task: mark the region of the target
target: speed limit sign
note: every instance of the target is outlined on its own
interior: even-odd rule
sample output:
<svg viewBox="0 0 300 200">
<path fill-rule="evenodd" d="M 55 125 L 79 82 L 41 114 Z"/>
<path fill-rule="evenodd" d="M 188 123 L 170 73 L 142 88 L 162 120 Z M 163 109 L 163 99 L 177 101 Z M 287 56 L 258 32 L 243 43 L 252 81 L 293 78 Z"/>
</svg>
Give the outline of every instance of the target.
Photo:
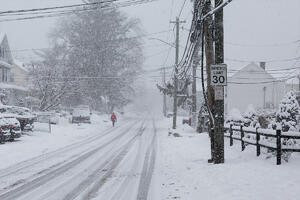
<svg viewBox="0 0 300 200">
<path fill-rule="evenodd" d="M 218 64 L 214 65 L 211 65 L 211 85 L 214 86 L 226 86 L 227 84 L 227 65 L 225 64 Z"/>
</svg>

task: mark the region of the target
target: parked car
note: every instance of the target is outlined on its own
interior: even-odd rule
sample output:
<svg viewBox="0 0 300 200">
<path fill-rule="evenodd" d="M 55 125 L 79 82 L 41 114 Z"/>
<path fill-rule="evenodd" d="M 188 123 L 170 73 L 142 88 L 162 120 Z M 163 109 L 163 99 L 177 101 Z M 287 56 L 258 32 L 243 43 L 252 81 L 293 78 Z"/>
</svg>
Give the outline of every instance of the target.
<svg viewBox="0 0 300 200">
<path fill-rule="evenodd" d="M 21 131 L 32 130 L 33 128 L 33 122 L 36 121 L 36 116 L 34 116 L 28 108 L 13 106 L 0 105 L 0 114 L 9 115 L 16 118 L 19 122 L 20 123 Z"/>
<path fill-rule="evenodd" d="M 91 123 L 91 114 L 92 114 L 90 110 L 89 106 L 82 105 L 80 106 L 79 106 L 73 109 L 72 114 L 71 112 L 72 116 L 71 122 L 74 123 Z"/>
<path fill-rule="evenodd" d="M 0 143 L 3 143 L 7 141 L 12 141 L 16 138 L 17 138 L 21 137 L 21 133 L 20 124 L 18 120 L 16 118 L 7 116 L 0 116 Z"/>
<path fill-rule="evenodd" d="M 37 121 L 43 123 L 48 123 L 50 122 L 52 124 L 58 124 L 59 122 L 59 117 L 57 113 L 55 112 L 37 112 L 39 113 L 35 113 L 37 118 Z"/>
<path fill-rule="evenodd" d="M 4 142 L 10 140 L 11 136 L 11 134 L 8 130 L 8 128 L 7 121 L 2 117 L 0 117 L 0 143 L 6 143 Z"/>
<path fill-rule="evenodd" d="M 20 123 L 15 117 L 11 116 L 4 116 L 4 119 L 7 121 L 9 129 L 10 129 L 11 135 L 11 139 L 9 140 L 13 141 L 16 138 L 20 138 L 21 136 L 21 128 Z"/>
</svg>

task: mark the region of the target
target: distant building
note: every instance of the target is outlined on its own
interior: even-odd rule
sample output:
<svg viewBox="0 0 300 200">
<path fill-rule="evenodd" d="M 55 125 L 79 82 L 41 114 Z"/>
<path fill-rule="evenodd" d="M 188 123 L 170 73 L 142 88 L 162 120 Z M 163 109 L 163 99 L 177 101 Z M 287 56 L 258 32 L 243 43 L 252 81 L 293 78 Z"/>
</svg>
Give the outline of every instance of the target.
<svg viewBox="0 0 300 200">
<path fill-rule="evenodd" d="M 10 70 L 13 64 L 13 58 L 10 49 L 7 37 L 5 34 L 0 34 L 0 83 L 8 83 L 10 79 Z"/>
<path fill-rule="evenodd" d="M 6 103 L 12 105 L 19 105 L 24 99 L 27 94 L 28 88 L 27 90 L 26 83 L 21 79 L 27 79 L 24 77 L 22 78 L 22 70 L 17 69 L 18 67 L 15 62 L 11 53 L 11 52 L 7 36 L 6 34 L 1 34 L 0 32 L 0 99 L 2 103 Z M 18 76 L 18 80 L 17 82 L 16 76 Z"/>
<path fill-rule="evenodd" d="M 236 108 L 243 112 L 246 110 L 249 104 L 253 105 L 257 108 L 277 108 L 281 99 L 285 93 L 285 85 L 284 81 L 280 81 L 276 79 L 270 74 L 265 70 L 265 63 L 261 61 L 260 65 L 253 63 L 249 64 L 240 70 L 231 77 L 228 78 L 228 85 L 225 89 L 225 113 L 227 113 L 234 108 Z"/>
</svg>

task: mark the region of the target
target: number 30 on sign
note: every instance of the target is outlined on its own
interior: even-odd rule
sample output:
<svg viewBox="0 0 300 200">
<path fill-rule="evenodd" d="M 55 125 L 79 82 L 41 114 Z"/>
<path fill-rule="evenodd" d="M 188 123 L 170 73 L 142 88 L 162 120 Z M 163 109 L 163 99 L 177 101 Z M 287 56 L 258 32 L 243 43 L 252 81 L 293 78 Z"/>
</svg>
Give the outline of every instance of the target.
<svg viewBox="0 0 300 200">
<path fill-rule="evenodd" d="M 219 64 L 215 65 L 211 65 L 211 85 L 214 86 L 226 86 L 227 84 L 227 65 L 225 64 Z"/>
</svg>

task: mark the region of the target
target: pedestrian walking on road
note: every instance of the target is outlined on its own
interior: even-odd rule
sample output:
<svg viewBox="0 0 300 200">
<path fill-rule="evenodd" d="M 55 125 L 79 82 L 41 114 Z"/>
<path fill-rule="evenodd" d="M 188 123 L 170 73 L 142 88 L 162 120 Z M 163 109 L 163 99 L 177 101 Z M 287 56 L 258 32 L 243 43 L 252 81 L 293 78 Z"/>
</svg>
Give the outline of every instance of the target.
<svg viewBox="0 0 300 200">
<path fill-rule="evenodd" d="M 113 127 L 114 127 L 115 123 L 117 120 L 117 118 L 114 112 L 113 112 L 111 116 L 111 119 Z"/>
</svg>

